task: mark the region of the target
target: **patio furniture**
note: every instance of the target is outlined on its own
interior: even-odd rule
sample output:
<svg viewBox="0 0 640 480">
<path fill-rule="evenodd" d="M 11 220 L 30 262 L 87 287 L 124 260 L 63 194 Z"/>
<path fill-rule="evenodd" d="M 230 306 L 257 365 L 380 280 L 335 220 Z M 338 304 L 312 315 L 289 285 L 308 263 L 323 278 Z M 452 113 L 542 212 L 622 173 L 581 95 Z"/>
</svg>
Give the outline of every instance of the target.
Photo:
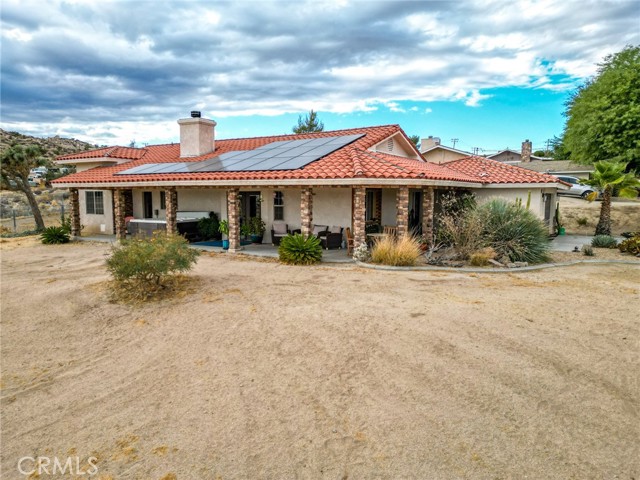
<svg viewBox="0 0 640 480">
<path fill-rule="evenodd" d="M 271 232 L 272 244 L 275 246 L 279 246 L 281 239 L 289 234 L 288 227 L 287 223 L 281 222 L 273 222 Z"/>
<path fill-rule="evenodd" d="M 319 238 L 321 238 L 327 234 L 330 228 L 326 225 L 314 225 L 311 234 Z"/>
<path fill-rule="evenodd" d="M 352 235 L 350 227 L 347 227 L 345 230 L 346 243 L 347 249 L 347 255 L 350 256 L 353 254 L 354 242 L 354 238 Z"/>
<path fill-rule="evenodd" d="M 325 234 L 319 237 L 321 241 L 322 245 L 326 250 L 336 248 L 342 248 L 343 232 L 343 228 L 339 226 L 332 226 Z"/>
<path fill-rule="evenodd" d="M 384 226 L 383 228 L 383 232 L 381 233 L 392 236 L 396 236 L 397 234 L 397 227 L 395 226 Z"/>
</svg>

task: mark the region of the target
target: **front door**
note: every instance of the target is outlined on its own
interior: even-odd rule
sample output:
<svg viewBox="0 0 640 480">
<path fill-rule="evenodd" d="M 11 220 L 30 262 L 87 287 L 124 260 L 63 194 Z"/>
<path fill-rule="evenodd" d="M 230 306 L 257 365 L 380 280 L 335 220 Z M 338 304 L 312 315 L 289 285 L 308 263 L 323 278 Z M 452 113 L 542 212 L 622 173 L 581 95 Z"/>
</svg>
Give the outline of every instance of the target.
<svg viewBox="0 0 640 480">
<path fill-rule="evenodd" d="M 152 192 L 145 191 L 143 194 L 143 215 L 145 219 L 149 219 L 153 218 L 153 203 Z"/>
<path fill-rule="evenodd" d="M 543 194 L 544 208 L 544 221 L 546 225 L 550 224 L 551 217 L 552 203 L 552 195 L 550 194 Z"/>
</svg>

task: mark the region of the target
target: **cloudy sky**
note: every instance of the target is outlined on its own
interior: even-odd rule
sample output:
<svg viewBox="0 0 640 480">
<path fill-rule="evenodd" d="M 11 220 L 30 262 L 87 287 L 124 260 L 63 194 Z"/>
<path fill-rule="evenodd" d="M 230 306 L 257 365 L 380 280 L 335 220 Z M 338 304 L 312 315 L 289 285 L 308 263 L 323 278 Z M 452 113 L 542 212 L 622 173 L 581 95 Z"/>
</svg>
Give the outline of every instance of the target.
<svg viewBox="0 0 640 480">
<path fill-rule="evenodd" d="M 328 129 L 398 123 L 410 134 L 439 136 L 447 146 L 457 137 L 457 148 L 495 150 L 507 147 L 519 148 L 522 139 L 531 138 L 535 150 L 563 128 L 562 106 L 573 89 L 591 75 L 605 55 L 621 50 L 627 44 L 640 44 L 640 1 L 567 0 L 397 1 L 212 1 L 98 0 L 2 0 L 1 127 L 38 136 L 64 135 L 100 144 L 154 143 L 178 141 L 177 120 L 196 108 L 217 121 L 216 137 L 225 138 L 289 133 L 299 114 L 315 108 Z"/>
</svg>

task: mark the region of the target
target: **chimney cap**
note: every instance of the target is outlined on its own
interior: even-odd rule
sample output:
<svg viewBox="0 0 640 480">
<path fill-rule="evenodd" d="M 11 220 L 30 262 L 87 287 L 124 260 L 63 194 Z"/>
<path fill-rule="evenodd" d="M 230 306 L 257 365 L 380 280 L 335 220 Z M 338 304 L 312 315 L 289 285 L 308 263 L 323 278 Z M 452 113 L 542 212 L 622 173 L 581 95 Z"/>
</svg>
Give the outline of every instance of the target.
<svg viewBox="0 0 640 480">
<path fill-rule="evenodd" d="M 190 114 L 192 118 L 200 118 L 201 116 L 201 112 L 199 111 L 191 111 Z"/>
</svg>

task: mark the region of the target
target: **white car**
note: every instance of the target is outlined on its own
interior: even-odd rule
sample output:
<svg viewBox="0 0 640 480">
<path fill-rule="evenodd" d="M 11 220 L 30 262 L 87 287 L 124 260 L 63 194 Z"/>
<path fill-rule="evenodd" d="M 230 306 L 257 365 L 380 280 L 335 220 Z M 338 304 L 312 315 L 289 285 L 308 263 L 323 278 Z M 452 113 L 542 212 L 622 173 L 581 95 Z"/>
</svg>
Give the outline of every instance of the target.
<svg viewBox="0 0 640 480">
<path fill-rule="evenodd" d="M 571 188 L 568 190 L 564 190 L 558 189 L 558 195 L 567 195 L 578 196 L 584 198 L 588 195 L 596 190 L 595 188 L 590 186 L 581 184 L 580 179 L 576 177 L 566 176 L 557 176 L 557 178 L 562 181 L 571 185 Z"/>
</svg>

